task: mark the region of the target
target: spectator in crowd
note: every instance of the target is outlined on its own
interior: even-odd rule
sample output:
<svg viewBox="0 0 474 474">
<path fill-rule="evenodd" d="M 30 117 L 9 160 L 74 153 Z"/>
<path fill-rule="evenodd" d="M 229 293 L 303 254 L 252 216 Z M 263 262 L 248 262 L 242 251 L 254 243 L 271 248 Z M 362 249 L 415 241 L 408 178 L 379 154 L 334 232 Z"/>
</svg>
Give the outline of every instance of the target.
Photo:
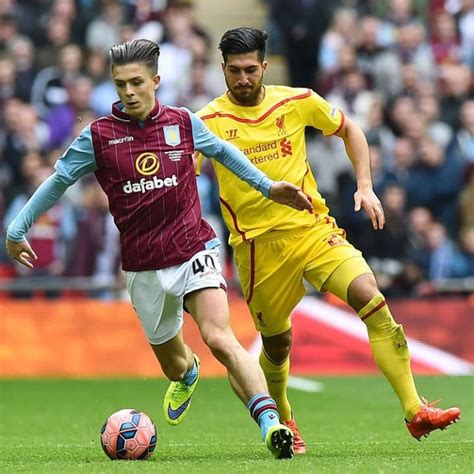
<svg viewBox="0 0 474 474">
<path fill-rule="evenodd" d="M 387 47 L 380 43 L 380 34 L 381 22 L 378 18 L 371 16 L 360 18 L 359 28 L 357 32 L 357 49 L 358 65 L 362 72 L 371 78 L 373 82 L 372 86 L 386 98 L 395 95 L 400 89 L 400 79 L 401 75 L 400 66 L 397 55 Z"/>
<path fill-rule="evenodd" d="M 452 138 L 447 150 L 447 155 L 464 163 L 465 165 L 474 164 L 474 97 L 462 103 L 460 110 L 460 121 L 461 125 Z"/>
<path fill-rule="evenodd" d="M 327 100 L 335 106 L 351 116 L 354 122 L 363 129 L 367 129 L 369 112 L 373 104 L 377 97 L 372 91 L 368 90 L 365 77 L 360 70 L 355 69 L 347 72 L 342 79 L 340 86 L 328 94 Z"/>
<path fill-rule="evenodd" d="M 342 45 L 338 52 L 337 65 L 334 69 L 322 72 L 318 81 L 319 86 L 318 90 L 322 95 L 326 95 L 334 89 L 337 89 L 341 87 L 343 80 L 347 73 L 358 69 L 356 52 L 353 46 L 346 44 L 347 45 Z"/>
<path fill-rule="evenodd" d="M 25 102 L 30 102 L 31 96 L 31 91 L 34 79 L 37 73 L 37 68 L 35 64 L 35 51 L 33 43 L 28 37 L 19 35 L 10 42 L 9 51 L 15 62 L 16 67 L 15 90 L 15 97 L 16 97 Z"/>
<path fill-rule="evenodd" d="M 447 161 L 443 149 L 429 137 L 425 137 L 419 144 L 419 162 L 412 168 L 412 186 L 407 197 L 408 201 L 408 207 L 425 206 L 431 209 L 436 218 L 440 220 L 447 228 L 450 235 L 455 235 L 457 226 L 456 212 L 458 195 L 462 181 L 462 166 L 460 162 L 455 160 Z"/>
<path fill-rule="evenodd" d="M 126 22 L 126 13 L 124 3 L 119 0 L 102 0 L 99 2 L 100 8 L 100 15 L 89 24 L 86 33 L 86 44 L 89 49 L 97 49 L 107 53 L 111 46 L 120 43 L 120 33 L 121 25 Z"/>
<path fill-rule="evenodd" d="M 84 114 L 92 113 L 90 108 L 92 87 L 92 82 L 90 78 L 86 76 L 79 76 L 73 81 L 68 83 L 66 89 L 69 101 L 65 104 L 56 106 L 49 113 L 47 119 L 47 123 L 49 127 L 49 138 L 48 149 L 54 148 L 64 147 L 73 130 L 74 122 L 81 121 Z"/>
<path fill-rule="evenodd" d="M 86 59 L 86 69 L 85 73 L 92 79 L 93 83 L 89 106 L 94 111 L 97 116 L 107 115 L 110 110 L 110 103 L 115 102 L 118 98 L 113 81 L 110 78 L 108 67 L 108 60 L 105 54 L 99 50 L 91 50 Z"/>
<path fill-rule="evenodd" d="M 0 12 L 0 50 L 4 50 L 8 48 L 11 42 L 16 36 L 18 33 L 17 26 L 17 22 L 16 15 L 11 11 L 5 10 L 7 11 Z"/>
<path fill-rule="evenodd" d="M 4 55 L 6 56 L 0 56 L 0 111 L 4 112 L 3 111 L 6 102 L 16 96 L 16 68 L 15 63 L 12 57 Z"/>
<path fill-rule="evenodd" d="M 412 64 L 423 83 L 434 83 L 436 76 L 436 67 L 432 51 L 429 45 L 425 40 L 426 31 L 423 25 L 419 22 L 410 22 L 401 26 L 398 30 L 397 42 L 395 44 L 394 49 L 401 64 Z"/>
<path fill-rule="evenodd" d="M 439 100 L 431 91 L 423 92 L 420 90 L 418 97 L 418 108 L 423 119 L 426 125 L 426 130 L 429 136 L 435 141 L 444 149 L 447 147 L 453 136 L 453 130 L 448 124 L 440 120 Z"/>
<path fill-rule="evenodd" d="M 323 36 L 321 42 L 321 47 L 319 53 L 319 63 L 322 74 L 330 73 L 339 68 L 339 57 L 341 49 L 345 46 L 347 47 L 353 44 L 353 33 L 356 27 L 357 16 L 354 10 L 346 8 L 341 8 L 335 11 L 330 27 Z"/>
<path fill-rule="evenodd" d="M 47 20 L 46 39 L 43 45 L 38 48 L 35 56 L 36 66 L 39 69 L 43 69 L 55 66 L 56 64 L 57 58 L 63 48 L 72 43 L 71 23 L 67 21 L 63 21 L 59 18 L 55 18 L 54 16 L 48 16 Z"/>
<path fill-rule="evenodd" d="M 403 270 L 403 261 L 405 256 L 408 240 L 407 222 L 408 218 L 405 208 L 405 202 L 406 198 L 404 189 L 395 183 L 391 183 L 386 186 L 381 194 L 381 198 L 384 208 L 386 221 L 383 231 L 378 233 L 372 233 L 366 236 L 371 240 L 370 245 L 366 252 L 369 262 L 375 273 L 378 284 L 384 291 L 390 295 L 397 294 L 400 290 L 394 287 L 398 286 L 398 279 Z"/>
<path fill-rule="evenodd" d="M 454 65 L 443 68 L 442 74 L 444 86 L 443 94 L 440 105 L 441 111 L 440 118 L 447 123 L 456 131 L 460 128 L 461 124 L 460 119 L 460 111 L 463 103 L 472 98 L 472 93 L 470 90 L 472 79 L 471 72 L 467 66 L 463 65 Z"/>
<path fill-rule="evenodd" d="M 393 166 L 392 152 L 394 145 L 395 138 L 393 133 L 384 121 L 384 105 L 380 95 L 374 95 L 372 103 L 367 114 L 367 124 L 364 130 L 369 143 L 377 143 L 380 147 L 380 151 L 382 155 L 383 166 L 387 169 L 391 169 Z"/>
<path fill-rule="evenodd" d="M 438 65 L 457 64 L 461 63 L 461 51 L 460 42 L 457 31 L 456 23 L 454 17 L 445 11 L 439 11 L 434 15 L 433 22 L 433 27 L 431 40 L 431 44 L 435 61 Z"/>
<path fill-rule="evenodd" d="M 65 104 L 69 99 L 67 91 L 67 87 L 68 83 L 73 81 L 80 73 L 82 69 L 83 54 L 81 49 L 78 45 L 68 44 L 60 49 L 58 57 L 58 64 L 43 69 L 39 71 L 34 81 L 32 88 L 32 102 L 41 117 L 45 118 L 53 107 Z"/>
<path fill-rule="evenodd" d="M 160 68 L 162 72 L 162 76 L 158 93 L 158 97 L 162 102 L 172 105 L 178 105 L 182 97 L 190 87 L 189 80 L 194 60 L 198 61 L 207 60 L 208 44 L 208 39 L 202 37 L 207 34 L 195 23 L 191 2 L 184 0 L 171 0 L 165 10 L 163 20 L 165 28 L 165 39 L 161 46 L 160 61 Z"/>
<path fill-rule="evenodd" d="M 26 183 L 21 170 L 24 158 L 30 151 L 37 151 L 45 148 L 48 138 L 48 130 L 44 123 L 39 120 L 35 109 L 29 104 L 25 104 L 15 98 L 7 102 L 5 109 L 5 137 L 3 145 L 4 159 L 4 164 L 7 170 L 10 180 L 11 186 L 5 191 L 7 206 L 15 196 L 17 186 L 23 187 Z"/>
<path fill-rule="evenodd" d="M 291 86 L 298 87 L 314 87 L 319 71 L 319 66 L 318 62 L 321 39 L 331 22 L 334 9 L 338 2 L 331 2 L 296 0 L 274 0 L 269 3 L 270 13 L 273 23 L 280 33 L 284 47 L 283 53 L 287 60 Z"/>
<path fill-rule="evenodd" d="M 433 222 L 428 228 L 426 232 L 426 244 L 429 254 L 428 280 L 432 282 L 443 279 L 462 277 L 465 270 L 465 263 L 462 254 L 448 235 L 446 228 L 439 222 Z"/>
<path fill-rule="evenodd" d="M 402 95 L 397 97 L 392 101 L 389 102 L 387 122 L 393 133 L 397 136 L 403 136 L 405 125 L 409 119 L 416 111 L 416 102 L 414 98 L 409 96 Z"/>
</svg>

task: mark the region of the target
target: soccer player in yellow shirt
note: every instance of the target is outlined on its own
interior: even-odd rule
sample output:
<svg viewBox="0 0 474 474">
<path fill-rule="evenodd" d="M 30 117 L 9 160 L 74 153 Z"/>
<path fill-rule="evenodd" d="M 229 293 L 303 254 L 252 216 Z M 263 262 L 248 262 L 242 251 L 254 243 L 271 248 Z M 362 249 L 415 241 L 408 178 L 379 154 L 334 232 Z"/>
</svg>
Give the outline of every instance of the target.
<svg viewBox="0 0 474 474">
<path fill-rule="evenodd" d="M 338 227 L 318 189 L 306 157 L 305 128 L 311 126 L 326 135 L 336 135 L 342 139 L 356 175 L 357 189 L 354 195 L 355 210 L 365 209 L 375 231 L 384 227 L 383 208 L 372 187 L 368 146 L 363 132 L 354 122 L 312 90 L 262 84 L 267 64 L 265 60 L 266 32 L 253 28 L 242 27 L 227 31 L 218 44 L 223 56 L 222 67 L 228 90 L 197 113 L 212 132 L 240 148 L 251 162 L 276 181 L 284 179 L 299 186 L 312 202 L 314 212 L 298 212 L 265 199 L 217 162 L 213 163 L 218 182 L 222 215 L 230 233 L 230 240 L 244 295 L 256 326 L 263 339 L 260 363 L 266 376 L 271 396 L 275 399 L 281 418 L 295 433 L 295 453 L 304 453 L 307 447 L 298 431 L 287 396 L 287 384 L 289 373 L 289 355 L 292 342 L 291 313 L 305 293 L 304 279 L 320 291 L 329 291 L 348 303 L 366 325 L 374 360 L 393 388 L 401 403 L 407 427 L 412 436 L 418 439 L 436 429 L 443 429 L 460 418 L 460 409 L 441 410 L 418 396 L 411 371 L 409 353 L 403 329 L 393 318 L 371 270 L 360 252 L 346 240 L 344 230 Z"/>
</svg>

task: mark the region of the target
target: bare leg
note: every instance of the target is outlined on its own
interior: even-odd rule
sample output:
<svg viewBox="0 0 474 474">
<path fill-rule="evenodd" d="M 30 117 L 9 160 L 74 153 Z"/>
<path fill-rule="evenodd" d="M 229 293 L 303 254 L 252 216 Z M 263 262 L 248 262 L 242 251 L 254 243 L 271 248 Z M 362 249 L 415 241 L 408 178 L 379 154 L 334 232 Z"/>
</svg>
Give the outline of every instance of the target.
<svg viewBox="0 0 474 474">
<path fill-rule="evenodd" d="M 161 345 L 150 345 L 154 352 L 166 377 L 173 381 L 178 381 L 182 380 L 184 375 L 194 364 L 194 359 L 191 349 L 185 344 L 183 339 L 182 330 L 180 330 L 178 334 L 172 339 Z"/>
<path fill-rule="evenodd" d="M 228 306 L 226 295 L 222 289 L 214 288 L 207 288 L 193 292 L 186 296 L 186 305 L 198 325 L 203 339 L 215 357 L 227 368 L 231 384 L 235 392 L 243 402 L 247 403 L 252 396 L 258 393 L 268 393 L 267 387 L 264 376 L 257 362 L 240 344 L 231 330 Z"/>
</svg>

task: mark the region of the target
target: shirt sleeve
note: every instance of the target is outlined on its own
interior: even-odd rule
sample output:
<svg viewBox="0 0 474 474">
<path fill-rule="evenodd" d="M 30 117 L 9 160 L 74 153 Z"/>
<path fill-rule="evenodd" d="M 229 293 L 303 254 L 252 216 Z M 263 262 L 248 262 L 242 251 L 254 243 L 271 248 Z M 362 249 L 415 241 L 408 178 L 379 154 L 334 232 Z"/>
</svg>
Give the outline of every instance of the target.
<svg viewBox="0 0 474 474">
<path fill-rule="evenodd" d="M 97 167 L 93 147 L 90 124 L 82 130 L 80 134 L 72 143 L 56 163 L 55 168 L 58 175 L 62 177 L 63 181 L 71 185 L 75 183 L 79 178 L 91 172 L 96 171 Z"/>
<path fill-rule="evenodd" d="M 298 106 L 300 114 L 304 123 L 322 131 L 324 136 L 333 135 L 341 129 L 344 123 L 344 113 L 313 91 L 312 91 L 308 98 L 298 102 Z"/>
<path fill-rule="evenodd" d="M 61 197 L 69 186 L 73 184 L 82 176 L 96 170 L 96 165 L 91 138 L 90 127 L 86 127 L 65 152 L 58 161 L 55 166 L 56 172 L 44 181 L 37 189 L 15 218 L 9 225 L 7 229 L 7 239 L 17 242 L 25 241 L 25 235 L 29 229 L 37 219 L 41 215 L 53 206 Z"/>
<path fill-rule="evenodd" d="M 211 132 L 209 130 L 203 121 L 194 114 L 188 111 L 191 119 L 194 144 L 195 149 L 207 157 L 213 158 L 231 171 L 244 181 L 267 197 L 274 182 L 264 173 L 254 166 L 238 148 L 231 144 L 219 138 Z"/>
</svg>

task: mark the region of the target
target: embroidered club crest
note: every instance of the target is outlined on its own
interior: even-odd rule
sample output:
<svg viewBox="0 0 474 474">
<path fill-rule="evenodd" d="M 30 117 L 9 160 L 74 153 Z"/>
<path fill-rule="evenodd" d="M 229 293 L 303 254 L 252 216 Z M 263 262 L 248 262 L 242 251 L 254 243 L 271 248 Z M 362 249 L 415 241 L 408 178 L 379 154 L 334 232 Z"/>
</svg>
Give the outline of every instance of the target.
<svg viewBox="0 0 474 474">
<path fill-rule="evenodd" d="M 181 142 L 180 132 L 179 125 L 173 125 L 169 126 L 165 126 L 163 127 L 165 142 L 166 144 L 174 147 L 180 144 Z"/>
</svg>

